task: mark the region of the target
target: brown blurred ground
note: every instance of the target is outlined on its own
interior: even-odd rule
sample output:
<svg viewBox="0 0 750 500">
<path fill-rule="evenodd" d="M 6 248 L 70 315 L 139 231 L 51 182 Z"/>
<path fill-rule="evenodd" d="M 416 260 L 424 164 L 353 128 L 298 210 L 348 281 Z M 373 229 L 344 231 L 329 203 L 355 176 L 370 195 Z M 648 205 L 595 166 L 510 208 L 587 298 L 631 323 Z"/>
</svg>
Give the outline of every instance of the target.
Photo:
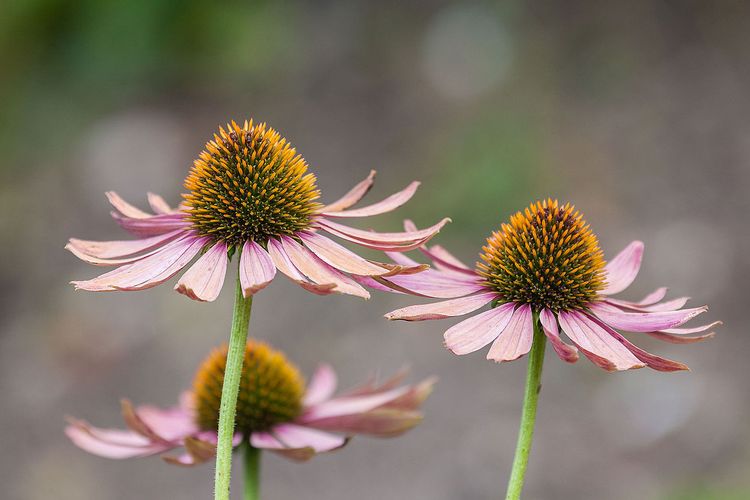
<svg viewBox="0 0 750 500">
<path fill-rule="evenodd" d="M 96 273 L 61 248 L 69 236 L 99 239 L 123 237 L 109 217 L 103 191 L 111 189 L 142 205 L 148 189 L 176 202 L 190 162 L 219 123 L 251 116 L 277 126 L 309 161 L 330 200 L 377 167 L 380 178 L 371 198 L 383 197 L 415 178 L 424 182 L 415 200 L 378 226 L 394 228 L 404 216 L 423 224 L 449 214 L 454 221 L 438 239 L 471 262 L 484 238 L 509 213 L 542 196 L 573 201 L 587 216 L 609 257 L 636 237 L 646 243 L 645 265 L 630 298 L 662 285 L 711 305 L 710 318 L 726 321 L 717 339 L 699 346 L 672 346 L 641 340 L 642 346 L 689 363 L 693 372 L 669 375 L 646 371 L 607 375 L 585 361 L 566 367 L 549 353 L 526 494 L 528 499 L 750 499 L 749 339 L 746 333 L 750 196 L 750 6 L 743 2 L 591 2 L 508 2 L 497 8 L 488 3 L 402 2 L 230 3 L 220 8 L 207 1 L 65 2 L 61 0 L 31 0 L 4 6 L 0 22 L 0 142 L 4 159 L 0 166 L 0 390 L 2 395 L 0 477 L 4 499 L 209 498 L 213 468 L 177 469 L 154 459 L 119 462 L 88 456 L 68 443 L 62 433 L 65 415 L 81 416 L 101 425 L 121 425 L 117 402 L 123 395 L 141 403 L 172 404 L 206 351 L 227 337 L 231 292 L 212 304 L 195 304 L 163 287 L 137 294 L 75 294 L 66 282 Z M 441 348 L 441 333 L 451 323 L 389 324 L 380 315 L 406 302 L 377 292 L 368 304 L 348 297 L 313 297 L 280 278 L 256 300 L 251 332 L 285 350 L 308 374 L 320 359 L 335 364 L 345 385 L 363 379 L 372 369 L 386 372 L 410 363 L 416 377 L 437 373 L 441 380 L 427 406 L 425 423 L 406 437 L 390 441 L 357 439 L 344 451 L 297 466 L 271 456 L 264 460 L 263 487 L 267 498 L 404 499 L 496 498 L 504 488 L 516 435 L 525 363 L 495 366 L 479 354 L 458 358 Z"/>
</svg>

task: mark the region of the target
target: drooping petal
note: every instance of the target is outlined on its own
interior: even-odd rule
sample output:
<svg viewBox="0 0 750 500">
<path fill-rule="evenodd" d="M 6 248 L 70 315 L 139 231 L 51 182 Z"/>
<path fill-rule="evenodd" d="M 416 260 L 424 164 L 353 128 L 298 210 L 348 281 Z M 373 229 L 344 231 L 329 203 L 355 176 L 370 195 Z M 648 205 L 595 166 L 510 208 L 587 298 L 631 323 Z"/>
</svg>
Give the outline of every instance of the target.
<svg viewBox="0 0 750 500">
<path fill-rule="evenodd" d="M 337 377 L 335 372 L 331 366 L 327 364 L 321 364 L 318 368 L 311 379 L 306 391 L 304 398 L 304 406 L 310 406 L 318 404 L 330 398 L 333 394 L 337 386 Z"/>
<path fill-rule="evenodd" d="M 598 318 L 611 327 L 631 332 L 646 332 L 659 331 L 679 326 L 683 324 L 707 310 L 706 306 L 675 311 L 655 312 L 624 312 L 614 307 L 601 303 L 591 304 L 590 309 Z"/>
<path fill-rule="evenodd" d="M 471 269 L 443 247 L 439 245 L 435 245 L 431 247 L 424 245 L 419 247 L 419 250 L 428 257 L 439 270 L 450 273 L 456 273 L 460 275 L 467 275 L 472 276 L 476 275 L 475 271 Z M 404 227 L 406 231 L 416 231 L 417 227 L 410 219 L 404 220 Z"/>
<path fill-rule="evenodd" d="M 586 321 L 586 317 L 582 313 L 562 311 L 557 315 L 560 325 L 566 334 L 591 361 L 603 368 L 609 370 L 626 370 L 646 366 L 606 331 L 592 321 Z"/>
<path fill-rule="evenodd" d="M 635 306 L 636 307 L 653 305 L 660 301 L 665 297 L 668 290 L 666 287 L 661 287 L 652 292 L 639 301 L 626 301 L 617 299 L 617 300 L 609 298 L 605 299 L 609 302 L 615 302 L 621 305 Z"/>
<path fill-rule="evenodd" d="M 163 456 L 162 459 L 168 463 L 175 465 L 186 466 L 192 466 L 201 464 L 213 458 L 216 453 L 216 443 L 210 442 L 192 436 L 185 439 L 183 444 L 186 451 L 178 456 Z M 237 436 L 236 434 L 234 446 L 237 445 L 236 441 Z"/>
<path fill-rule="evenodd" d="M 82 259 L 88 261 L 80 255 L 83 255 L 104 260 L 121 258 L 131 256 L 160 247 L 176 238 L 185 234 L 184 230 L 176 230 L 167 233 L 147 238 L 134 240 L 116 241 L 93 241 L 71 238 L 65 248 L 69 250 Z"/>
<path fill-rule="evenodd" d="M 276 272 L 276 267 L 268 252 L 255 242 L 251 240 L 247 240 L 243 246 L 240 258 L 239 275 L 243 294 L 246 298 L 256 293 L 267 286 L 274 279 Z"/>
<path fill-rule="evenodd" d="M 574 346 L 569 345 L 562 340 L 559 335 L 559 331 L 556 316 L 549 309 L 545 308 L 540 313 L 540 319 L 545 335 L 550 341 L 559 358 L 564 361 L 571 363 L 575 363 L 579 357 L 577 350 Z"/>
<path fill-rule="evenodd" d="M 220 242 L 212 247 L 194 263 L 175 285 L 175 290 L 192 299 L 200 301 L 214 301 L 219 295 L 225 279 L 228 261 L 226 243 Z"/>
<path fill-rule="evenodd" d="M 319 234 L 310 232 L 302 232 L 298 235 L 304 243 L 306 247 L 322 260 L 331 266 L 341 271 L 353 274 L 370 276 L 375 275 L 384 275 L 393 274 L 393 269 L 389 269 L 373 263 L 361 257 L 353 252 L 333 241 Z"/>
<path fill-rule="evenodd" d="M 619 333 L 601 321 L 594 317 L 583 313 L 579 316 L 591 327 L 597 326 L 601 328 L 619 342 L 637 358 L 654 370 L 667 372 L 689 370 L 687 366 L 682 363 L 665 358 L 649 353 L 633 344 L 626 339 Z"/>
<path fill-rule="evenodd" d="M 661 330 L 661 332 L 666 333 L 677 335 L 685 335 L 697 333 L 705 331 L 712 328 L 723 324 L 723 321 L 715 321 L 705 325 L 701 325 L 696 327 L 686 328 L 674 328 Z"/>
<path fill-rule="evenodd" d="M 416 321 L 440 319 L 467 314 L 476 310 L 484 306 L 489 303 L 498 296 L 492 292 L 485 292 L 479 294 L 433 303 L 410 306 L 391 311 L 384 316 L 390 320 L 397 320 Z"/>
<path fill-rule="evenodd" d="M 533 341 L 533 322 L 531 306 L 527 304 L 523 304 L 515 310 L 511 319 L 503 331 L 494 342 L 487 355 L 487 359 L 499 362 L 512 361 L 528 353 L 531 348 Z"/>
<path fill-rule="evenodd" d="M 674 311 L 683 307 L 688 301 L 690 297 L 680 297 L 668 301 L 647 305 L 639 305 L 632 303 L 609 298 L 603 300 L 604 303 L 612 305 L 627 311 L 650 312 L 657 312 Z"/>
<path fill-rule="evenodd" d="M 116 213 L 112 213 L 115 220 L 126 230 L 140 237 L 145 237 L 163 234 L 179 229 L 187 230 L 190 226 L 190 222 L 185 218 L 185 214 L 181 213 L 165 214 L 150 216 L 147 218 L 134 218 L 122 216 Z"/>
<path fill-rule="evenodd" d="M 620 292 L 624 290 L 633 282 L 639 271 L 642 259 L 644 248 L 642 241 L 633 241 L 606 265 L 606 287 L 601 293 L 605 295 L 612 295 Z"/>
<path fill-rule="evenodd" d="M 296 268 L 304 274 L 311 281 L 318 284 L 327 284 L 332 283 L 336 285 L 335 292 L 357 296 L 365 299 L 369 299 L 370 295 L 363 287 L 350 278 L 332 268 L 316 256 L 309 250 L 291 238 L 286 236 L 282 236 L 281 241 L 284 251 Z"/>
<path fill-rule="evenodd" d="M 169 279 L 190 262 L 200 251 L 207 239 L 187 236 L 168 243 L 156 253 L 134 263 L 123 266 L 90 280 L 70 282 L 78 289 L 93 291 L 131 290 L 141 290 L 155 286 Z"/>
<path fill-rule="evenodd" d="M 320 212 L 334 212 L 343 210 L 352 206 L 363 198 L 371 188 L 374 182 L 374 178 L 376 174 L 376 170 L 371 170 L 367 178 L 356 185 L 340 199 L 323 207 Z"/>
<path fill-rule="evenodd" d="M 147 438 L 131 431 L 125 431 L 114 429 L 101 429 L 93 427 L 85 422 L 77 420 L 71 420 L 70 424 L 65 429 L 65 433 L 77 447 L 98 456 L 114 459 L 122 459 L 148 456 L 160 453 L 175 446 L 163 443 L 153 443 Z"/>
<path fill-rule="evenodd" d="M 347 438 L 326 432 L 292 424 L 282 424 L 273 428 L 272 432 L 260 433 L 262 432 L 252 433 L 250 440 L 251 445 L 257 448 L 273 451 L 293 460 L 306 460 L 318 453 L 333 451 L 342 447 L 347 443 Z"/>
<path fill-rule="evenodd" d="M 389 212 L 394 210 L 409 201 L 413 196 L 420 184 L 419 182 L 415 181 L 402 190 L 377 203 L 356 209 L 350 210 L 343 210 L 335 211 L 327 210 L 321 213 L 327 217 L 342 218 L 367 217 Z"/>
<path fill-rule="evenodd" d="M 180 440 L 198 432 L 198 428 L 195 422 L 194 415 L 183 408 L 179 407 L 164 409 L 146 405 L 137 407 L 135 411 L 139 418 L 164 440 L 171 441 Z"/>
<path fill-rule="evenodd" d="M 355 414 L 363 413 L 385 405 L 390 402 L 399 398 L 408 393 L 412 389 L 408 386 L 404 386 L 382 392 L 357 396 L 340 397 L 324 401 L 314 406 L 310 406 L 299 420 L 301 422 L 308 423 L 327 418 Z"/>
<path fill-rule="evenodd" d="M 511 320 L 515 306 L 513 302 L 503 304 L 493 309 L 480 313 L 453 326 L 444 333 L 445 346 L 454 353 L 460 355 L 471 353 L 482 348 L 497 338 L 503 331 Z"/>
<path fill-rule="evenodd" d="M 153 217 L 153 215 L 147 213 L 128 203 L 115 192 L 113 191 L 107 191 L 105 194 L 112 206 L 123 215 L 130 218 L 143 219 Z"/>
<path fill-rule="evenodd" d="M 701 342 L 709 339 L 715 337 L 715 332 L 709 332 L 709 333 L 693 337 L 689 337 L 662 332 L 647 332 L 646 334 L 652 337 L 665 342 L 676 344 L 687 344 Z"/>
<path fill-rule="evenodd" d="M 433 226 L 414 232 L 392 233 L 380 233 L 372 231 L 366 231 L 349 227 L 320 217 L 316 222 L 317 226 L 332 234 L 346 240 L 351 241 L 368 248 L 387 251 L 408 251 L 419 247 L 436 235 L 444 225 L 451 221 L 447 217 Z"/>
<path fill-rule="evenodd" d="M 148 192 L 147 195 L 148 202 L 154 213 L 159 214 L 169 214 L 175 212 L 164 199 L 160 196 L 154 193 Z"/>
<path fill-rule="evenodd" d="M 319 429 L 350 434 L 366 434 L 381 437 L 392 437 L 400 435 L 419 424 L 423 419 L 422 413 L 415 411 L 408 411 L 389 408 L 378 408 L 365 413 L 344 415 L 315 421 L 306 425 Z"/>
<path fill-rule="evenodd" d="M 268 253 L 277 269 L 303 288 L 313 293 L 321 295 L 331 294 L 336 286 L 334 283 L 318 284 L 312 282 L 296 268 L 285 251 L 280 241 L 272 238 L 268 243 Z"/>
<path fill-rule="evenodd" d="M 461 278 L 429 269 L 414 275 L 397 275 L 390 277 L 374 277 L 377 281 L 386 286 L 393 285 L 394 289 L 410 294 L 428 297 L 449 299 L 461 297 L 486 290 L 477 278 Z"/>
</svg>

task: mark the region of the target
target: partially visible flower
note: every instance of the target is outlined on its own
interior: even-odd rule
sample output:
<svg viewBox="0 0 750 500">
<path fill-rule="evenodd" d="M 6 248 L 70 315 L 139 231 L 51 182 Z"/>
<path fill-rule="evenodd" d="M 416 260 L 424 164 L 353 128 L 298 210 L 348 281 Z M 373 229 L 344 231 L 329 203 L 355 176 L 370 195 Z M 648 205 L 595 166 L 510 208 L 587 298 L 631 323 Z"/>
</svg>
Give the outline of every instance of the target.
<svg viewBox="0 0 750 500">
<path fill-rule="evenodd" d="M 335 221 L 340 219 L 369 217 L 391 211 L 404 204 L 414 195 L 419 183 L 414 181 L 403 190 L 377 203 L 357 209 L 351 209 L 373 186 L 374 172 L 338 200 L 325 206 L 317 202 L 320 194 L 313 174 L 307 172 L 308 165 L 295 149 L 272 128 L 246 121 L 242 127 L 233 122 L 225 130 L 221 128 L 199 156 L 185 182 L 188 192 L 179 208 L 172 208 L 159 196 L 149 193 L 148 200 L 154 214 L 147 213 L 129 204 L 113 192 L 106 193 L 115 210 L 112 215 L 122 227 L 139 238 L 127 241 L 90 241 L 70 238 L 66 248 L 82 260 L 98 266 L 119 266 L 114 270 L 89 280 L 72 282 L 76 288 L 90 291 L 141 290 L 153 287 L 171 278 L 204 252 L 174 286 L 177 291 L 195 300 L 212 301 L 217 298 L 224 282 L 229 255 L 239 253 L 241 287 L 246 298 L 270 284 L 278 270 L 307 290 L 317 294 L 342 293 L 368 298 L 370 294 L 359 283 L 361 277 L 376 277 L 421 271 L 424 267 L 408 268 L 366 260 L 322 234 L 327 233 L 367 248 L 397 252 L 412 250 L 432 238 L 449 219 L 445 219 L 426 229 L 392 233 L 381 233 L 352 228 Z"/>
<path fill-rule="evenodd" d="M 686 335 L 704 332 L 721 322 L 689 328 L 680 326 L 707 310 L 707 306 L 682 309 L 689 298 L 682 297 L 662 302 L 668 289 L 659 288 L 636 303 L 611 297 L 626 289 L 634 280 L 640 268 L 644 247 L 642 242 L 634 241 L 608 263 L 604 261 L 597 239 L 579 213 L 570 205 L 560 205 L 555 199 L 536 203 L 511 217 L 510 222 L 489 237 L 476 269 L 471 269 L 440 246 L 422 247 L 421 251 L 432 260 L 434 268 L 413 276 L 395 276 L 372 281 L 373 286 L 423 296 L 449 300 L 399 309 L 386 314 L 387 319 L 414 321 L 448 318 L 472 313 L 489 304 L 493 307 L 451 327 L 444 334 L 445 346 L 457 355 L 468 354 L 493 343 L 486 358 L 499 362 L 514 360 L 528 353 L 532 345 L 534 320 L 537 314 L 545 333 L 559 357 L 566 362 L 577 362 L 579 350 L 595 364 L 609 371 L 648 367 L 662 371 L 686 370 L 686 365 L 651 354 L 632 344 L 617 331 L 642 333 L 667 342 L 682 344 L 701 341 L 714 336 L 712 332 L 693 337 Z M 418 264 L 404 255 L 392 253 L 391 258 L 402 265 L 410 266 Z M 559 326 L 571 341 L 572 346 L 561 339 Z"/>
<path fill-rule="evenodd" d="M 435 379 L 429 378 L 415 385 L 400 385 L 406 374 L 402 373 L 382 383 L 371 380 L 360 387 L 334 397 L 337 384 L 336 374 L 329 365 L 320 365 L 307 388 L 297 368 L 286 359 L 284 355 L 261 342 L 251 340 L 247 344 L 237 407 L 235 447 L 246 441 L 256 448 L 272 451 L 292 460 L 306 461 L 318 453 L 332 451 L 344 446 L 352 435 L 365 434 L 381 437 L 397 436 L 416 426 L 423 419 L 419 409 L 432 390 Z M 203 362 L 195 377 L 192 391 L 183 393 L 178 406 L 166 409 L 149 406 L 134 407 L 128 400 L 122 400 L 122 413 L 128 430 L 96 428 L 83 421 L 72 419 L 65 433 L 79 447 L 95 455 L 116 459 L 150 456 L 181 448 L 185 451 L 177 456 L 163 455 L 165 461 L 179 465 L 194 465 L 211 459 L 215 455 L 220 401 L 228 348 L 224 346 L 214 350 Z"/>
</svg>

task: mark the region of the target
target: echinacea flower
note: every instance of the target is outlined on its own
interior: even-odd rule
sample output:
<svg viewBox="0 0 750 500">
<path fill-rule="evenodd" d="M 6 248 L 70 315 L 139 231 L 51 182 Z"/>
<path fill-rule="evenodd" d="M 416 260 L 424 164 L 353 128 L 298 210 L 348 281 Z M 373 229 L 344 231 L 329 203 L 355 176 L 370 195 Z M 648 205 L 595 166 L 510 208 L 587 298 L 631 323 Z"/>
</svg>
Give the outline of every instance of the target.
<svg viewBox="0 0 750 500">
<path fill-rule="evenodd" d="M 336 374 L 329 365 L 320 365 L 307 387 L 297 368 L 281 353 L 260 342 L 251 340 L 247 343 L 238 401 L 234 445 L 250 444 L 253 448 L 272 451 L 292 460 L 305 461 L 319 453 L 332 451 L 343 447 L 352 435 L 363 434 L 381 437 L 397 436 L 416 426 L 423 419 L 419 409 L 431 391 L 435 379 L 427 379 L 415 385 L 401 385 L 403 373 L 381 383 L 371 380 L 362 386 L 334 397 L 337 384 Z M 211 459 L 215 455 L 220 401 L 227 354 L 226 346 L 213 350 L 200 367 L 195 377 L 192 391 L 183 393 L 178 406 L 165 409 L 149 406 L 134 407 L 127 399 L 122 402 L 122 413 L 128 430 L 96 428 L 83 421 L 72 419 L 65 433 L 79 447 L 95 455 L 115 459 L 151 456 L 184 447 L 182 454 L 162 456 L 168 462 L 180 465 L 194 465 Z"/>
<path fill-rule="evenodd" d="M 175 287 L 178 292 L 198 301 L 214 301 L 223 285 L 229 259 L 235 251 L 241 260 L 239 276 L 244 297 L 251 296 L 269 284 L 278 270 L 306 289 L 317 294 L 342 293 L 368 298 L 370 293 L 360 285 L 361 277 L 376 277 L 420 271 L 423 267 L 407 268 L 366 260 L 321 233 L 326 233 L 367 248 L 398 252 L 416 248 L 431 239 L 449 219 L 443 220 L 428 229 L 391 233 L 381 233 L 352 228 L 337 221 L 368 217 L 392 211 L 413 197 L 419 183 L 414 181 L 403 190 L 377 203 L 350 210 L 373 186 L 374 171 L 339 200 L 326 205 L 318 203 L 320 192 L 306 162 L 286 140 L 269 126 L 246 121 L 242 127 L 233 122 L 214 136 L 197 159 L 185 182 L 184 202 L 177 208 L 172 208 L 159 196 L 149 193 L 148 199 L 153 215 L 129 204 L 113 192 L 106 193 L 115 210 L 112 215 L 121 226 L 139 239 L 125 241 L 90 241 L 71 239 L 66 247 L 79 258 L 94 265 L 119 267 L 93 279 L 72 282 L 76 288 L 89 291 L 142 290 L 158 285 L 174 276 L 200 255 L 196 262 L 182 275 Z"/>
<path fill-rule="evenodd" d="M 706 306 L 682 309 L 689 298 L 684 297 L 663 301 L 667 288 L 660 288 L 635 302 L 614 298 L 634 281 L 641 265 L 644 247 L 642 242 L 634 241 L 607 263 L 604 259 L 596 237 L 579 212 L 571 205 L 548 200 L 534 204 L 513 216 L 488 238 L 476 268 L 472 270 L 440 246 L 420 248 L 432 261 L 434 268 L 412 276 L 395 276 L 382 279 L 374 285 L 388 284 L 393 289 L 422 296 L 449 300 L 398 309 L 387 314 L 387 319 L 415 321 L 449 318 L 473 313 L 490 304 L 492 308 L 460 322 L 443 333 L 446 347 L 456 354 L 463 355 L 476 351 L 492 343 L 486 358 L 499 362 L 514 360 L 528 353 L 532 346 L 535 317 L 540 320 L 544 333 L 561 359 L 568 362 L 578 361 L 578 349 L 595 364 L 608 371 L 633 369 L 647 366 L 660 371 L 687 370 L 687 365 L 648 353 L 627 340 L 619 331 L 642 333 L 661 340 L 678 344 L 696 342 L 712 337 L 713 332 L 691 337 L 686 335 L 704 332 L 721 322 L 688 328 L 682 325 L 707 310 Z M 395 262 L 409 266 L 417 263 L 403 255 L 391 254 Z M 566 334 L 572 345 L 561 339 L 560 330 Z"/>
</svg>

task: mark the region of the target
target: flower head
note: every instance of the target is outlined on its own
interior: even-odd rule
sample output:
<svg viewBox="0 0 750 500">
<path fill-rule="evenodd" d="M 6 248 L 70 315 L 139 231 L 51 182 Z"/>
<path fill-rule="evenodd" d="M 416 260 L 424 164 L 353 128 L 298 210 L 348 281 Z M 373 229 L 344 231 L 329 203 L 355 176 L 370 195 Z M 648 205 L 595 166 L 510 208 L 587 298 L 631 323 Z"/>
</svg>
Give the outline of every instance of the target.
<svg viewBox="0 0 750 500">
<path fill-rule="evenodd" d="M 173 209 L 159 196 L 149 193 L 148 200 L 154 213 L 147 213 L 129 204 L 113 192 L 106 193 L 115 210 L 112 215 L 122 227 L 136 236 L 136 240 L 103 242 L 71 239 L 66 248 L 84 261 L 101 266 L 118 266 L 114 270 L 89 280 L 72 282 L 76 288 L 91 291 L 140 290 L 153 287 L 171 278 L 200 256 L 176 284 L 175 290 L 193 299 L 203 301 L 215 300 L 223 285 L 229 258 L 233 253 L 239 254 L 241 286 L 246 297 L 256 293 L 270 283 L 278 270 L 307 290 L 317 294 L 342 293 L 368 298 L 370 293 L 360 284 L 370 278 L 422 271 L 424 266 L 406 267 L 367 260 L 328 238 L 326 233 L 367 248 L 395 252 L 411 250 L 431 239 L 449 219 L 445 219 L 426 229 L 392 233 L 381 233 L 356 229 L 340 223 L 336 219 L 362 218 L 389 212 L 404 204 L 414 195 L 419 183 L 414 181 L 403 190 L 377 203 L 356 209 L 351 209 L 373 186 L 375 171 L 338 200 L 328 205 L 318 203 L 319 191 L 305 161 L 288 142 L 270 127 L 250 121 L 241 126 L 233 122 L 218 132 L 197 159 L 185 182 L 184 203 Z"/>
<path fill-rule="evenodd" d="M 330 451 L 343 447 L 354 434 L 367 434 L 380 437 L 397 436 L 416 426 L 422 418 L 419 408 L 431 391 L 435 379 L 428 379 L 418 384 L 399 386 L 405 374 L 400 374 L 380 384 L 371 381 L 337 397 L 333 396 L 337 383 L 335 372 L 327 365 L 320 365 L 307 388 L 297 368 L 281 353 L 260 342 L 251 340 L 247 344 L 237 407 L 235 446 L 248 441 L 253 447 L 273 451 L 293 460 L 306 460 L 318 453 Z M 163 457 L 168 462 L 180 465 L 193 465 L 207 461 L 215 455 L 220 397 L 228 351 L 225 346 L 212 351 L 197 371 L 192 391 L 183 393 L 178 406 L 166 409 L 149 406 L 134 407 L 127 399 L 122 402 L 122 412 L 128 430 L 101 429 L 79 420 L 72 419 L 65 432 L 77 446 L 95 455 L 118 459 L 155 455 L 183 447 L 185 452 L 177 456 L 168 455 Z"/>
<path fill-rule="evenodd" d="M 486 358 L 499 362 L 514 360 L 528 353 L 532 345 L 534 322 L 538 320 L 559 357 L 568 362 L 577 362 L 579 350 L 595 364 L 609 371 L 648 367 L 662 371 L 686 370 L 688 366 L 646 352 L 628 341 L 619 331 L 641 333 L 671 343 L 692 343 L 712 337 L 712 332 L 693 337 L 688 335 L 707 331 L 721 322 L 689 328 L 680 326 L 707 310 L 706 306 L 682 309 L 689 298 L 684 297 L 663 301 L 667 288 L 659 288 L 636 303 L 611 297 L 625 290 L 634 280 L 640 268 L 644 246 L 640 241 L 634 241 L 606 264 L 595 236 L 575 208 L 547 199 L 511 216 L 510 222 L 489 237 L 475 269 L 468 267 L 443 248 L 438 246 L 420 248 L 431 260 L 435 268 L 416 275 L 384 277 L 370 283 L 392 291 L 448 300 L 398 309 L 387 314 L 388 319 L 414 321 L 448 318 L 472 313 L 491 303 L 493 307 L 458 323 L 444 333 L 445 346 L 456 354 L 467 354 L 492 344 Z M 391 258 L 402 265 L 418 264 L 404 255 L 390 253 Z M 571 345 L 561 338 L 560 330 L 570 339 Z"/>
</svg>

